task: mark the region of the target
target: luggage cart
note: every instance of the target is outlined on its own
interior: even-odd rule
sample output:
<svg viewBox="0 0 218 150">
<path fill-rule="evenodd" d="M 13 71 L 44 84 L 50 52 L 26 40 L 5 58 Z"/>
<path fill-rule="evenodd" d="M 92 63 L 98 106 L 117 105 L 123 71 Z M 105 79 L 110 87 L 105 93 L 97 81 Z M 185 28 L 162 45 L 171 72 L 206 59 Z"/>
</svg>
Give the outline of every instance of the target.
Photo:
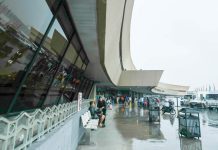
<svg viewBox="0 0 218 150">
<path fill-rule="evenodd" d="M 179 111 L 178 120 L 179 118 L 179 132 L 180 136 L 184 136 L 190 138 L 199 137 L 197 138 L 201 137 L 200 124 L 199 113 L 196 111 L 192 109 L 183 109 Z"/>
</svg>

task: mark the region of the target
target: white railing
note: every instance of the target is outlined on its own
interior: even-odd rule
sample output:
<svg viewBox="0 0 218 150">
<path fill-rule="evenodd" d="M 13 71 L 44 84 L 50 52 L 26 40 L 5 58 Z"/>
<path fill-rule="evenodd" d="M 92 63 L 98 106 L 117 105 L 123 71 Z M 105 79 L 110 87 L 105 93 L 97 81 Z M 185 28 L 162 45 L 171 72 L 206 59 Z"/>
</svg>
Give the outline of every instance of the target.
<svg viewBox="0 0 218 150">
<path fill-rule="evenodd" d="M 48 107 L 43 110 L 39 109 L 37 109 L 33 112 L 22 112 L 18 115 L 14 117 L 5 118 L 0 116 L 0 150 L 20 150 L 27 149 L 33 142 L 37 140 L 45 134 L 49 132 L 53 129 L 59 126 L 65 122 L 69 117 L 78 112 L 77 101 L 76 101 L 68 103 L 62 104 L 61 104 L 57 106 Z M 89 99 L 85 99 L 87 100 L 83 100 L 82 106 L 82 110 L 83 109 L 89 106 Z"/>
</svg>

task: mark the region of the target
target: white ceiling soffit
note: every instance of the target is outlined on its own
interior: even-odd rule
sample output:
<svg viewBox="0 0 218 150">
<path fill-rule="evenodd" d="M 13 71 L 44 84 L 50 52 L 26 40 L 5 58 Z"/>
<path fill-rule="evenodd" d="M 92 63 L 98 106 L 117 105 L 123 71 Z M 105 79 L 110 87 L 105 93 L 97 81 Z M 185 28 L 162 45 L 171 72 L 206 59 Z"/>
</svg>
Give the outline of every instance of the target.
<svg viewBox="0 0 218 150">
<path fill-rule="evenodd" d="M 186 94 L 189 89 L 189 86 L 174 85 L 170 84 L 163 83 L 159 83 L 157 87 L 153 88 L 151 91 L 158 94 L 170 95 L 181 96 Z"/>
<path fill-rule="evenodd" d="M 186 92 L 182 92 L 176 91 L 165 89 L 160 89 L 157 87 L 153 88 L 151 91 L 154 93 L 164 95 L 180 96 L 182 96 L 186 94 Z"/>
<path fill-rule="evenodd" d="M 109 81 L 102 67 L 100 62 L 99 49 L 98 37 L 97 24 L 96 0 L 67 0 L 70 10 L 72 16 L 77 30 L 81 40 L 90 62 L 85 72 L 86 76 L 93 80 L 103 82 L 109 82 Z M 123 47 L 123 57 L 124 66 L 127 71 L 121 71 L 117 76 L 118 81 L 113 84 L 120 86 L 157 86 L 163 71 L 147 70 L 127 70 L 130 69 L 135 69 L 134 65 L 133 65 L 130 53 L 130 45 L 129 41 L 130 37 L 129 38 L 131 15 L 133 4 L 134 3 L 127 0 L 124 21 L 123 31 L 125 36 L 123 36 L 122 41 L 124 46 Z M 111 68 L 107 68 L 105 64 L 106 70 L 109 69 L 112 73 L 116 73 L 116 67 L 120 66 L 113 66 L 111 60 L 114 59 L 110 59 L 110 64 L 108 61 L 108 66 L 112 66 Z M 113 4 L 119 1 L 108 1 L 108 4 Z M 119 4 L 120 8 L 125 1 L 121 1 Z M 111 10 L 107 10 L 107 16 L 109 15 L 108 12 L 113 11 L 111 6 Z M 106 74 L 111 78 L 110 74 Z M 108 54 L 104 56 L 109 57 Z M 118 21 L 117 25 L 120 26 Z M 108 42 L 106 39 L 106 43 Z M 111 48 L 110 53 L 111 55 Z M 112 16 L 115 17 L 117 16 Z"/>
<path fill-rule="evenodd" d="M 99 49 L 98 44 L 97 23 L 96 4 L 96 0 L 67 0 L 70 10 L 72 16 L 77 30 L 81 40 L 86 53 L 90 61 L 85 72 L 85 76 L 86 76 L 93 80 L 98 81 L 108 81 L 108 80 L 104 72 L 100 63 Z"/>
<path fill-rule="evenodd" d="M 163 71 L 161 70 L 130 70 L 128 71 L 122 71 L 119 82 L 118 86 L 136 86 L 140 87 L 151 86 L 157 86 L 162 75 Z"/>
<path fill-rule="evenodd" d="M 189 90 L 189 86 L 176 85 L 164 83 L 159 83 L 157 87 L 164 89 L 166 89 L 176 91 L 183 91 L 181 92 L 185 91 L 185 92 Z"/>
</svg>

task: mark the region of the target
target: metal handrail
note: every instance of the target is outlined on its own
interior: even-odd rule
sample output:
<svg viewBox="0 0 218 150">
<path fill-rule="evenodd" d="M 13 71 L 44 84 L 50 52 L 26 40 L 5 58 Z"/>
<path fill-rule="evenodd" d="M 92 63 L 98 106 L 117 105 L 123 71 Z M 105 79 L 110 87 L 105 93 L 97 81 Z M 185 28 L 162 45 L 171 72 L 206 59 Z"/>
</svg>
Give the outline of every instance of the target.
<svg viewBox="0 0 218 150">
<path fill-rule="evenodd" d="M 44 135 L 48 133 L 53 129 L 59 126 L 70 117 L 78 112 L 78 106 L 77 101 L 75 101 L 68 103 L 60 104 L 56 106 L 48 107 L 42 110 L 40 109 L 36 109 L 35 111 L 27 112 L 24 111 L 19 113 L 19 114 L 12 117 L 8 117 L 0 116 L 0 146 L 1 150 L 16 150 L 25 149 L 31 144 L 35 141 L 37 140 Z M 86 99 L 82 101 L 81 109 L 84 109 L 88 107 L 91 100 L 92 99 Z"/>
</svg>

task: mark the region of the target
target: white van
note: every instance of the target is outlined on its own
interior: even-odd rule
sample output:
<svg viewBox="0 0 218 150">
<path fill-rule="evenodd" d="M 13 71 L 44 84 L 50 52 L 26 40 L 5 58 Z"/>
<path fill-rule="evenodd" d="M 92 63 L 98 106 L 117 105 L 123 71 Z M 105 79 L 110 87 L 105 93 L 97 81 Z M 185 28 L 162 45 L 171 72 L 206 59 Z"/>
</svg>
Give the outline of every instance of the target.
<svg viewBox="0 0 218 150">
<path fill-rule="evenodd" d="M 218 91 L 206 91 L 208 92 L 203 92 L 198 94 L 201 100 L 205 101 L 206 107 L 211 108 L 218 108 Z"/>
<path fill-rule="evenodd" d="M 207 94 L 206 95 L 206 99 L 205 97 L 207 107 L 210 108 L 218 108 L 218 93 L 209 93 Z"/>
</svg>

